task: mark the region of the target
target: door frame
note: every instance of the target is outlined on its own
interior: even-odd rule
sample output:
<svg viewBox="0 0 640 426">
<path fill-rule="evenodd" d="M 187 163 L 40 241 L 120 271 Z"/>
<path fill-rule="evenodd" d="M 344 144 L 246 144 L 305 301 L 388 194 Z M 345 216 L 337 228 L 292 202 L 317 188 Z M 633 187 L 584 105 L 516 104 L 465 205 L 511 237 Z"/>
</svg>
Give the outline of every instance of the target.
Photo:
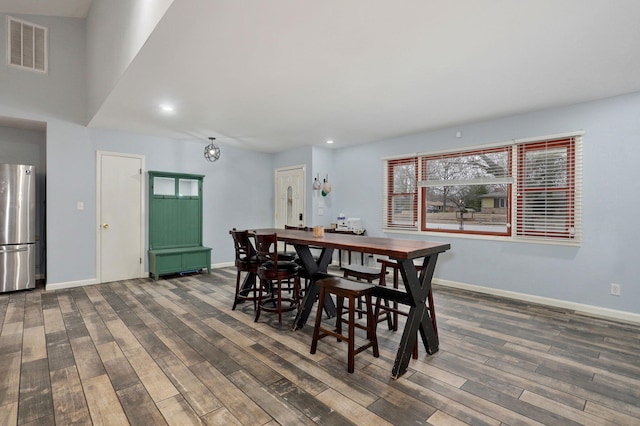
<svg viewBox="0 0 640 426">
<path fill-rule="evenodd" d="M 306 190 L 305 186 L 306 180 L 306 164 L 283 167 L 275 169 L 274 178 L 274 226 L 278 226 L 276 222 L 278 215 L 278 202 L 277 198 L 278 192 L 278 173 L 283 172 L 295 170 L 302 170 L 301 195 L 300 193 L 301 201 L 301 206 L 303 217 L 303 223 L 306 224 L 308 223 L 307 219 L 306 206 Z"/>
<path fill-rule="evenodd" d="M 97 150 L 96 153 L 96 245 L 96 283 L 102 283 L 102 243 L 101 220 L 102 199 L 101 195 L 102 179 L 102 162 L 101 160 L 103 156 L 114 156 L 119 157 L 132 158 L 140 160 L 141 171 L 140 188 L 140 202 L 141 212 L 139 224 L 140 228 L 140 259 L 142 260 L 140 264 L 139 277 L 146 277 L 144 268 L 146 256 L 144 256 L 146 250 L 145 243 L 146 230 L 145 225 L 146 210 L 145 199 L 145 180 L 142 175 L 145 171 L 145 157 L 142 155 L 104 151 Z"/>
</svg>

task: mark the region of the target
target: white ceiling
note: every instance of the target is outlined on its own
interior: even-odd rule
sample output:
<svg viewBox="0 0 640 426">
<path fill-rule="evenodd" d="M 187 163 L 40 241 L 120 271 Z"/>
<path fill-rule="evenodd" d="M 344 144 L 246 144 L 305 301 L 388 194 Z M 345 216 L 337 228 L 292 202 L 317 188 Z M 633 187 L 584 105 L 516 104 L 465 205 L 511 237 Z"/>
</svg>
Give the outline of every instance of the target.
<svg viewBox="0 0 640 426">
<path fill-rule="evenodd" d="M 459 0 L 455 1 L 423 0 L 324 0 L 244 0 L 175 0 L 89 125 L 175 138 L 204 139 L 215 135 L 221 143 L 272 153 L 304 145 L 322 145 L 329 138 L 337 148 L 480 120 L 640 91 L 640 0 Z M 171 114 L 161 114 L 158 104 L 171 101 L 177 109 Z M 32 3 L 77 4 L 81 1 L 58 0 Z"/>
</svg>

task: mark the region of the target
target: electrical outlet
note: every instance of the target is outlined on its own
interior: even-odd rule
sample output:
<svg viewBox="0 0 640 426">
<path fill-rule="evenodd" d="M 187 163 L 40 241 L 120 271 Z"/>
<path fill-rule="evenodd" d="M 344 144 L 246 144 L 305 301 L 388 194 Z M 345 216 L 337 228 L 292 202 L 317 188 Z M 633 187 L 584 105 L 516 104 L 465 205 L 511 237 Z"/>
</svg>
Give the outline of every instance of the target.
<svg viewBox="0 0 640 426">
<path fill-rule="evenodd" d="M 611 284 L 610 292 L 612 296 L 613 295 L 617 296 L 621 295 L 621 286 L 620 284 L 612 283 Z"/>
</svg>

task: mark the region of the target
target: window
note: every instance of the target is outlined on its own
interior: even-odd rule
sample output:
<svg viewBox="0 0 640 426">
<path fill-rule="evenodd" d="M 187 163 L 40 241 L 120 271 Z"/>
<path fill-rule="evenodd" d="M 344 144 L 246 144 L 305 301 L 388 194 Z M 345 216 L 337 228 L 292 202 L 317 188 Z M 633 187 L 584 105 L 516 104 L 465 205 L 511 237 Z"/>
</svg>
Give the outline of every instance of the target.
<svg viewBox="0 0 640 426">
<path fill-rule="evenodd" d="M 422 179 L 419 184 L 423 188 L 422 197 L 423 212 L 421 229 L 425 231 L 438 231 L 506 235 L 510 235 L 510 210 L 506 201 L 511 189 L 511 146 L 490 149 L 422 156 Z M 504 206 L 496 208 L 496 204 Z"/>
<path fill-rule="evenodd" d="M 8 46 L 7 50 L 8 54 L 8 64 L 22 68 L 39 72 L 46 73 L 48 68 L 47 45 L 47 28 L 28 22 L 8 17 Z"/>
<path fill-rule="evenodd" d="M 569 239 L 575 238 L 577 230 L 577 213 L 579 209 L 579 198 L 580 194 L 577 188 L 581 178 L 577 175 L 581 168 L 576 166 L 576 137 L 528 144 L 518 145 L 518 191 L 516 199 L 517 207 L 515 221 L 516 227 L 515 231 L 517 236 L 530 237 L 559 238 Z"/>
<path fill-rule="evenodd" d="M 417 168 L 418 170 L 417 157 L 394 160 L 390 160 L 386 162 L 387 171 L 386 175 L 388 191 L 387 201 L 385 209 L 386 215 L 386 223 L 389 228 L 404 229 L 412 229 L 417 230 L 418 212 L 417 181 Z"/>
<path fill-rule="evenodd" d="M 516 140 L 511 143 L 451 152 L 418 154 L 413 156 L 386 160 L 386 193 L 385 218 L 387 228 L 510 237 L 516 239 L 535 239 L 577 242 L 581 241 L 581 136 L 577 134 L 547 138 Z"/>
</svg>

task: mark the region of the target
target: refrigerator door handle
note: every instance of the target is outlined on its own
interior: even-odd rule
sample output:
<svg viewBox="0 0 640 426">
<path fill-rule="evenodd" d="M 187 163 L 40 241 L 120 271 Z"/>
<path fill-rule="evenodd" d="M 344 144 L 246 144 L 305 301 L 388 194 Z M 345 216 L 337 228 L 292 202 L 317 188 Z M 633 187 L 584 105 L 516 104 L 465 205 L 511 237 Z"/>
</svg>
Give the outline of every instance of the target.
<svg viewBox="0 0 640 426">
<path fill-rule="evenodd" d="M 16 247 L 18 248 L 12 247 L 0 246 L 0 252 L 8 253 L 21 252 L 29 250 L 27 246 Z"/>
</svg>

